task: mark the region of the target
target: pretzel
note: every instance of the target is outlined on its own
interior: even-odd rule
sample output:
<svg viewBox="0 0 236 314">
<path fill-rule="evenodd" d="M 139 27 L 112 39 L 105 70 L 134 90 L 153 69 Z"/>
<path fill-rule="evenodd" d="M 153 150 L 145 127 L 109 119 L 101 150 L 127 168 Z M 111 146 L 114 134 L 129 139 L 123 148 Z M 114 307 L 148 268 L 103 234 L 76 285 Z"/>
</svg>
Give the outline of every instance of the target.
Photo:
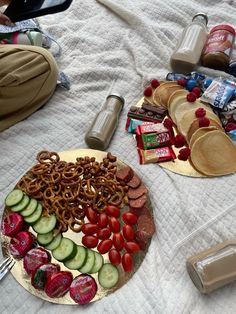
<svg viewBox="0 0 236 314">
<path fill-rule="evenodd" d="M 18 187 L 30 196 L 42 201 L 43 211 L 44 216 L 55 214 L 57 218 L 57 232 L 63 232 L 67 231 L 68 227 L 75 232 L 80 232 L 83 224 L 85 215 L 84 208 L 89 205 L 99 212 L 103 211 L 108 204 L 119 206 L 127 202 L 126 192 L 128 187 L 122 183 L 118 182 L 115 177 L 117 169 L 116 162 L 116 157 L 109 153 L 104 157 L 102 162 L 96 161 L 95 157 L 88 157 L 88 156 L 76 158 L 76 162 L 70 162 L 60 161 L 59 155 L 55 152 L 41 151 L 36 158 L 38 162 L 18 183 Z"/>
</svg>

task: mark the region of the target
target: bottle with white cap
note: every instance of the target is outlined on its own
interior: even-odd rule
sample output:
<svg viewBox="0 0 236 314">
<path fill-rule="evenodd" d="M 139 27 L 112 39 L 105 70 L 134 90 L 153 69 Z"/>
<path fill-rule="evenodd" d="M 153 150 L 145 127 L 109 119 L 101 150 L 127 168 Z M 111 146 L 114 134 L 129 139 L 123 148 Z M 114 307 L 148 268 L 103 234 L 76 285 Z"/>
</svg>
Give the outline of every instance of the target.
<svg viewBox="0 0 236 314">
<path fill-rule="evenodd" d="M 118 123 L 118 119 L 125 102 L 124 98 L 118 94 L 112 93 L 107 98 L 101 109 L 94 119 L 88 131 L 85 136 L 85 141 L 90 148 L 101 150 L 105 150 L 108 146 L 114 133 Z"/>
</svg>

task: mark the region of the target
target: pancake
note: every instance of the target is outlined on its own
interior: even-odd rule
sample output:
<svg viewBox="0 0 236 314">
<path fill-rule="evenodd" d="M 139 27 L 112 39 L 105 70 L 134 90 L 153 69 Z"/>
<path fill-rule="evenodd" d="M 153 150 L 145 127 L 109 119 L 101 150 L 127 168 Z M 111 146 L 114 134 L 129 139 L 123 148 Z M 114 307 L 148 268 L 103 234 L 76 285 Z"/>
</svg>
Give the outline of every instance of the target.
<svg viewBox="0 0 236 314">
<path fill-rule="evenodd" d="M 194 141 L 191 151 L 191 161 L 193 165 L 197 170 L 205 175 L 210 176 L 218 176 L 230 174 L 236 172 L 236 147 L 227 135 L 223 132 L 219 130 L 214 130 L 206 133 Z"/>
<path fill-rule="evenodd" d="M 183 89 L 183 87 L 174 82 L 166 82 L 162 84 L 155 90 L 153 97 L 154 101 L 154 102 L 166 108 L 168 107 L 168 102 L 169 98 L 174 91 L 181 90 Z"/>
<path fill-rule="evenodd" d="M 193 145 L 196 140 L 200 137 L 208 132 L 210 132 L 218 129 L 216 128 L 218 127 L 212 126 L 208 126 L 210 127 L 202 127 L 197 129 L 193 134 L 191 138 L 189 143 L 189 147 L 192 148 Z"/>
</svg>

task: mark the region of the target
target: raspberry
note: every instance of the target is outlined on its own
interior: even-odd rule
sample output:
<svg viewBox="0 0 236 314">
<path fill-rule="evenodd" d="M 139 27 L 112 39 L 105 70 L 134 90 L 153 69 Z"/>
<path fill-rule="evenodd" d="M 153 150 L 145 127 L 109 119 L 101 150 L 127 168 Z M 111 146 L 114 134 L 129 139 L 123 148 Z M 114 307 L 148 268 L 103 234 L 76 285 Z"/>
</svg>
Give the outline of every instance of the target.
<svg viewBox="0 0 236 314">
<path fill-rule="evenodd" d="M 195 94 L 197 98 L 199 98 L 201 94 L 201 89 L 198 87 L 194 87 L 191 92 Z"/>
<path fill-rule="evenodd" d="M 174 140 L 174 144 L 176 148 L 179 148 L 184 146 L 186 142 L 185 139 L 185 137 L 183 135 L 179 134 L 175 136 Z"/>
<path fill-rule="evenodd" d="M 189 93 L 188 93 L 186 97 L 187 101 L 191 102 L 195 102 L 197 98 L 195 94 L 196 93 L 191 92 Z"/>
<path fill-rule="evenodd" d="M 191 151 L 190 148 L 184 148 L 179 151 L 178 159 L 181 160 L 186 161 L 190 155 Z"/>
<path fill-rule="evenodd" d="M 203 118 L 202 116 L 199 120 L 199 125 L 200 129 L 202 127 L 208 127 L 210 125 L 210 121 L 205 115 Z"/>
<path fill-rule="evenodd" d="M 177 84 L 184 87 L 186 86 L 187 80 L 183 79 L 179 79 L 181 80 L 177 80 Z"/>
<path fill-rule="evenodd" d="M 195 115 L 197 118 L 201 118 L 205 116 L 206 114 L 206 110 L 203 108 L 199 108 L 195 111 Z"/>
<path fill-rule="evenodd" d="M 157 79 L 153 79 L 151 82 L 152 89 L 153 87 L 154 89 L 158 87 L 160 84 L 158 80 Z"/>
<path fill-rule="evenodd" d="M 170 118 L 166 118 L 163 123 L 164 126 L 168 129 L 168 128 L 172 128 L 173 126 L 173 122 Z"/>
<path fill-rule="evenodd" d="M 149 97 L 152 95 L 152 88 L 153 87 L 149 86 L 144 90 L 144 96 Z"/>
<path fill-rule="evenodd" d="M 236 129 L 236 124 L 232 122 L 231 122 L 227 123 L 227 124 L 225 128 L 225 131 L 228 132 L 229 132 Z"/>
</svg>

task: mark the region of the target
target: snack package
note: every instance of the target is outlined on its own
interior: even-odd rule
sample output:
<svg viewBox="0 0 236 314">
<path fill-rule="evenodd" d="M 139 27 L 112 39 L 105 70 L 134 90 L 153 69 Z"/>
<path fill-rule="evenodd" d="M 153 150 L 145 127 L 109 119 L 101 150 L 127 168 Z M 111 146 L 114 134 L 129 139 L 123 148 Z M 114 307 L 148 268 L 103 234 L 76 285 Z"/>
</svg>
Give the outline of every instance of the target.
<svg viewBox="0 0 236 314">
<path fill-rule="evenodd" d="M 130 118 L 128 117 L 126 121 L 126 126 L 125 128 L 128 133 L 130 133 L 135 134 L 136 130 L 136 127 L 140 125 L 145 125 L 154 124 L 151 122 L 149 122 L 136 119 Z"/>
<path fill-rule="evenodd" d="M 213 106 L 218 109 L 222 109 L 230 100 L 234 94 L 235 92 L 235 88 L 233 85 L 226 82 L 219 78 L 219 79 L 213 81 L 205 91 L 201 97 L 200 100 L 207 103 L 211 104 Z"/>
<path fill-rule="evenodd" d="M 220 111 L 219 115 L 222 122 L 223 126 L 227 126 L 225 125 L 230 122 L 235 123 L 236 123 L 236 99 L 234 99 L 223 107 L 222 111 Z"/>
<path fill-rule="evenodd" d="M 136 135 L 137 147 L 143 149 L 150 149 L 163 146 L 170 146 L 171 144 L 171 137 L 167 128 L 161 123 L 155 123 L 157 124 L 141 125 L 137 126 L 136 131 Z"/>
<path fill-rule="evenodd" d="M 236 144 L 236 130 L 232 130 L 232 131 L 226 133 L 231 139 L 233 142 L 235 146 Z"/>
<path fill-rule="evenodd" d="M 157 163 L 159 162 L 170 161 L 176 159 L 176 156 L 172 148 L 170 147 L 161 147 L 157 148 L 148 150 L 143 150 L 139 148 L 138 147 L 138 152 L 139 156 L 140 164 Z"/>
</svg>

